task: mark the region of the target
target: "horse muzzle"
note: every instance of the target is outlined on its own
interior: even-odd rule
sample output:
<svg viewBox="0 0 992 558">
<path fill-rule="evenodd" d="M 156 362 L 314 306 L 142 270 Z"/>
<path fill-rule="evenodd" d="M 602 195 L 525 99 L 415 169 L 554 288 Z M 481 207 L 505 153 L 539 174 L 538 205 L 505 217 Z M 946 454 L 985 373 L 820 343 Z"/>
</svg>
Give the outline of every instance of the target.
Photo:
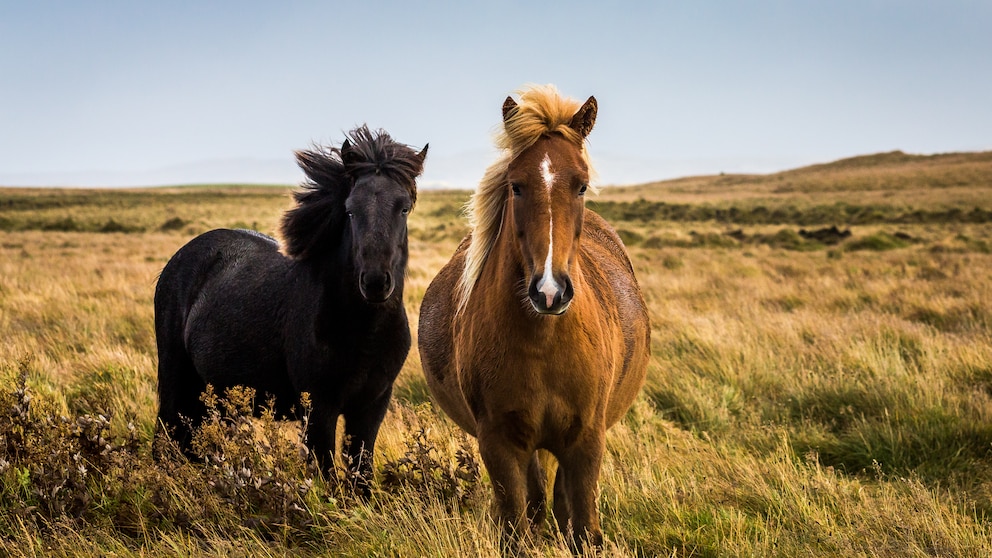
<svg viewBox="0 0 992 558">
<path fill-rule="evenodd" d="M 394 285 L 392 274 L 388 271 L 381 272 L 361 272 L 359 278 L 359 289 L 362 296 L 370 303 L 382 303 L 388 300 L 394 291 Z"/>
<path fill-rule="evenodd" d="M 567 310 L 574 295 L 574 290 L 570 278 L 566 276 L 559 278 L 553 277 L 549 279 L 542 276 L 534 276 L 530 282 L 528 293 L 529 300 L 534 310 L 540 314 L 551 315 L 561 315 Z"/>
</svg>

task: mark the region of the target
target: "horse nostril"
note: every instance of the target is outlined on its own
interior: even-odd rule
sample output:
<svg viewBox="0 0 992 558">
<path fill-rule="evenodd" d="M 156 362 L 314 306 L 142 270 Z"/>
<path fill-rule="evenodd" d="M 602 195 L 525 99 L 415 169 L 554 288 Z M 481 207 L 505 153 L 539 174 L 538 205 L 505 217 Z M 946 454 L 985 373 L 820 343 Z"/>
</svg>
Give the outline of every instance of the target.
<svg viewBox="0 0 992 558">
<path fill-rule="evenodd" d="M 564 288 L 561 294 L 560 301 L 561 304 L 568 304 L 572 299 L 574 295 L 574 291 L 572 283 L 569 277 L 566 276 L 564 279 Z"/>
<path fill-rule="evenodd" d="M 389 291 L 392 286 L 392 282 L 391 273 L 387 271 L 384 275 L 383 284 L 383 291 Z"/>
<path fill-rule="evenodd" d="M 570 279 L 566 276 L 556 280 L 546 280 L 541 276 L 532 277 L 528 290 L 528 295 L 534 309 L 541 314 L 560 314 L 564 312 L 573 297 L 574 291 Z"/>
</svg>

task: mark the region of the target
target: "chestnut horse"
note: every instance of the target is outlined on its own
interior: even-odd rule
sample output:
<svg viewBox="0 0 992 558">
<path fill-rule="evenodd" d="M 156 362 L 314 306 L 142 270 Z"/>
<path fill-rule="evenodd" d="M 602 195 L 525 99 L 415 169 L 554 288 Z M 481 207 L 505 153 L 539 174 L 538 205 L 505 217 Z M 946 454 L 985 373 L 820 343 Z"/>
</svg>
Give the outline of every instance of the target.
<svg viewBox="0 0 992 558">
<path fill-rule="evenodd" d="M 468 206 L 472 231 L 426 290 L 419 321 L 419 349 L 429 389 L 435 401 L 459 426 L 478 439 L 480 452 L 495 489 L 495 515 L 508 532 L 520 532 L 529 520 L 537 528 L 545 512 L 545 480 L 537 449 L 547 450 L 557 458 L 558 468 L 554 483 L 553 512 L 560 529 L 578 548 L 584 540 L 598 546 L 602 541 L 597 505 L 598 483 L 607 429 L 624 415 L 644 382 L 649 353 L 650 325 L 645 305 L 623 244 L 617 234 L 600 216 L 583 206 L 592 171 L 584 144 L 596 118 L 597 102 L 592 96 L 583 104 L 559 96 L 554 86 L 538 86 L 522 92 L 519 105 L 508 96 L 503 106 L 503 129 L 496 139 L 504 154 L 490 167 Z"/>
</svg>

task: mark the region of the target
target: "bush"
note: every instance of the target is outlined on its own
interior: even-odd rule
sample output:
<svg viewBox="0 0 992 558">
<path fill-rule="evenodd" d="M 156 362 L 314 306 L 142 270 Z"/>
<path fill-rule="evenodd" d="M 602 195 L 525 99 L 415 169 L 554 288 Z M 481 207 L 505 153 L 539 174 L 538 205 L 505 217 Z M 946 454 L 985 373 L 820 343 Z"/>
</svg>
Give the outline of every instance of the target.
<svg viewBox="0 0 992 558">
<path fill-rule="evenodd" d="M 179 230 L 186 226 L 188 223 L 182 219 L 178 217 L 172 217 L 164 222 L 158 229 L 163 232 Z"/>
<path fill-rule="evenodd" d="M 273 400 L 266 405 L 257 421 L 253 418 L 255 390 L 238 386 L 228 390 L 223 398 L 217 397 L 209 386 L 201 398 L 207 407 L 207 416 L 193 434 L 193 450 L 202 463 L 200 474 L 204 475 L 211 496 L 218 498 L 222 506 L 237 511 L 242 524 L 268 531 L 277 531 L 288 528 L 298 529 L 312 525 L 314 518 L 306 509 L 306 500 L 319 476 L 316 466 L 303 442 L 303 429 L 298 425 L 276 420 Z M 302 403 L 309 414 L 309 402 L 306 395 Z"/>
<path fill-rule="evenodd" d="M 426 497 L 437 496 L 446 501 L 456 501 L 464 505 L 481 497 L 480 483 L 481 475 L 480 465 L 472 452 L 468 449 L 466 436 L 462 434 L 453 460 L 438 450 L 436 443 L 430 439 L 430 429 L 421 428 L 415 434 L 413 439 L 406 442 L 406 450 L 403 457 L 385 464 L 382 474 L 382 483 L 384 487 L 395 487 L 399 486 L 411 488 Z"/>
<path fill-rule="evenodd" d="M 20 371 L 12 390 L 0 394 L 0 491 L 6 509 L 18 515 L 33 515 L 45 520 L 60 518 L 87 518 L 95 512 L 93 503 L 102 496 L 100 485 L 127 481 L 133 469 L 133 460 L 137 454 L 138 440 L 133 423 L 128 422 L 125 436 L 116 438 L 110 435 L 111 421 L 109 416 L 84 414 L 73 419 L 55 413 L 52 406 L 34 398 L 26 386 L 28 363 L 27 358 L 19 364 Z"/>
<path fill-rule="evenodd" d="M 643 235 L 631 230 L 621 228 L 616 230 L 618 235 L 625 246 L 633 246 L 641 243 L 644 239 Z"/>
<path fill-rule="evenodd" d="M 57 414 L 50 403 L 34 396 L 27 386 L 28 359 L 23 360 L 12 390 L 0 393 L 0 534 L 21 531 L 29 526 L 35 533 L 52 525 L 79 526 L 109 523 L 124 533 L 146 537 L 148 528 L 177 528 L 197 534 L 207 532 L 234 535 L 249 527 L 267 537 L 304 537 L 312 525 L 334 521 L 338 500 L 352 498 L 334 479 L 321 479 L 303 440 L 301 424 L 276 421 L 271 404 L 264 408 L 260 419 L 252 419 L 254 392 L 243 388 L 229 390 L 223 399 L 209 391 L 202 396 L 209 410 L 202 424 L 194 433 L 193 442 L 198 459 L 191 462 L 180 456 L 176 446 L 161 436 L 154 444 L 158 462 L 141 445 L 135 426 L 129 421 L 122 435 L 114 436 L 113 416 L 84 414 L 71 418 Z"/>
<path fill-rule="evenodd" d="M 104 233 L 110 233 L 119 232 L 126 233 L 143 232 L 141 228 L 121 223 L 112 218 L 110 218 L 96 230 L 99 232 Z"/>
</svg>

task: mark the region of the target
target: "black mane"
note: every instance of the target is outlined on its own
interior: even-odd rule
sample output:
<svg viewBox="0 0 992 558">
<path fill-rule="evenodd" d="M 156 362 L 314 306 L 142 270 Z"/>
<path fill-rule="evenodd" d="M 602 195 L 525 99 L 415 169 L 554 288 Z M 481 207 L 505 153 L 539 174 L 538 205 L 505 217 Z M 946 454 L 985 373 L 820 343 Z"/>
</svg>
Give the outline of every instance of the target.
<svg viewBox="0 0 992 558">
<path fill-rule="evenodd" d="M 422 173 L 425 152 L 419 153 L 407 145 L 396 142 L 383 130 L 371 131 L 365 124 L 347 133 L 346 139 L 340 147 L 314 146 L 312 150 L 296 151 L 297 162 L 308 178 L 292 196 L 298 205 L 284 215 L 281 228 L 287 254 L 298 259 L 306 259 L 311 256 L 314 247 L 336 242 L 345 218 L 344 204 L 354 183 L 359 177 L 372 173 L 383 174 L 409 190 L 412 201 L 416 201 L 416 177 Z"/>
</svg>

